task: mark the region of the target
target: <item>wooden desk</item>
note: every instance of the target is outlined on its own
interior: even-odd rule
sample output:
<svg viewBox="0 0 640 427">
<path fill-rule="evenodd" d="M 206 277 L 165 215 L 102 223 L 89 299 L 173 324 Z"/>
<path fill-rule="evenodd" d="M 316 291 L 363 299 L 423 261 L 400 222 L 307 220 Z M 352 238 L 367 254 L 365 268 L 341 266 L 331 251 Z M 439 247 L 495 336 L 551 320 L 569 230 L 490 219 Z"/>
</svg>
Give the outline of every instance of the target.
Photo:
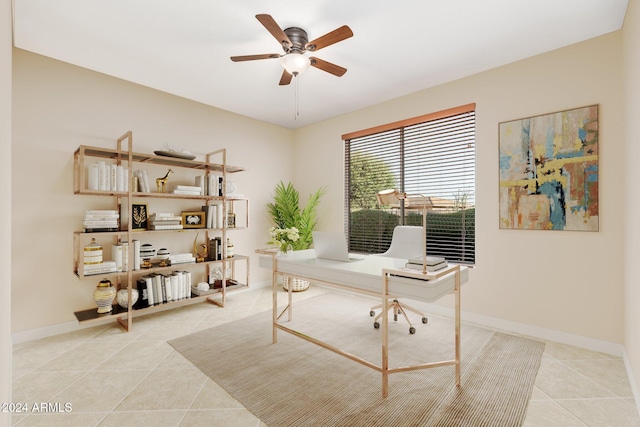
<svg viewBox="0 0 640 427">
<path fill-rule="evenodd" d="M 315 258 L 315 251 L 311 250 L 295 251 L 283 256 L 277 256 L 277 252 L 272 250 L 259 250 L 259 266 L 272 269 L 272 302 L 273 344 L 277 343 L 277 331 L 281 330 L 297 336 L 378 371 L 382 373 L 382 394 L 385 399 L 388 395 L 388 376 L 394 373 L 445 366 L 455 365 L 456 386 L 460 386 L 460 286 L 468 281 L 468 267 L 452 265 L 435 273 L 429 273 L 425 276 L 419 271 L 403 269 L 406 260 L 370 255 L 356 255 L 360 260 L 348 262 L 340 262 Z M 455 359 L 397 368 L 388 368 L 388 315 L 382 315 L 382 364 L 378 365 L 346 352 L 335 347 L 282 325 L 279 321 L 286 311 L 291 322 L 293 314 L 292 289 L 290 285 L 287 305 L 280 314 L 277 305 L 277 276 L 286 276 L 315 282 L 332 287 L 381 298 L 384 313 L 388 312 L 389 298 L 408 298 L 432 303 L 448 293 L 455 293 Z"/>
</svg>

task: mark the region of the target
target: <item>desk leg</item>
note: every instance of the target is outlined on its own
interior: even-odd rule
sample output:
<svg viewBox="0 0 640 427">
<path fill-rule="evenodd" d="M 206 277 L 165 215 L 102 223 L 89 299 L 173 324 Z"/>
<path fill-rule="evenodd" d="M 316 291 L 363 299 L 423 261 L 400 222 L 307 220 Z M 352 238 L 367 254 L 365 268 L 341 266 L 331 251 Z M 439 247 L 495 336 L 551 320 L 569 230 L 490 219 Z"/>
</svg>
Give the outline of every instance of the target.
<svg viewBox="0 0 640 427">
<path fill-rule="evenodd" d="M 275 344 L 277 343 L 277 330 L 276 326 L 278 314 L 277 313 L 278 304 L 277 303 L 277 280 L 278 276 L 276 272 L 277 270 L 276 258 L 277 257 L 273 256 L 273 261 L 272 284 L 272 343 Z"/>
<path fill-rule="evenodd" d="M 382 299 L 382 397 L 387 399 L 388 395 L 388 353 L 388 300 L 387 296 L 388 282 L 388 274 L 383 274 Z"/>
<path fill-rule="evenodd" d="M 293 279 L 289 277 L 288 294 L 288 319 L 290 323 L 292 320 L 292 300 L 293 290 L 292 292 L 293 286 Z"/>
<path fill-rule="evenodd" d="M 460 387 L 460 373 L 461 369 L 460 362 L 460 325 L 461 321 L 460 316 L 460 307 L 461 303 L 460 290 L 460 268 L 458 265 L 455 275 L 455 357 L 456 363 L 455 368 L 456 382 L 456 386 Z"/>
</svg>

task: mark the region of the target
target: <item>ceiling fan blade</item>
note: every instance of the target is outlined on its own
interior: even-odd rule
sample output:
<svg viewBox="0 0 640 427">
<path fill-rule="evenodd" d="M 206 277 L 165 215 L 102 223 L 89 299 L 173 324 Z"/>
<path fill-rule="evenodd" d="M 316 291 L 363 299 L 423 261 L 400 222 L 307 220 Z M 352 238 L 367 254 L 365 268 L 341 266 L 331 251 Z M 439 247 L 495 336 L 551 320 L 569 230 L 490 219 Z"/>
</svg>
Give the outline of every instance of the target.
<svg viewBox="0 0 640 427">
<path fill-rule="evenodd" d="M 317 51 L 323 48 L 344 40 L 353 36 L 353 31 L 347 26 L 345 25 L 320 37 L 307 43 L 305 48 L 310 51 Z"/>
<path fill-rule="evenodd" d="M 329 73 L 340 77 L 346 73 L 347 69 L 326 61 L 314 57 L 310 57 L 310 65 L 314 67 L 322 70 Z"/>
<path fill-rule="evenodd" d="M 290 74 L 285 70 L 283 70 L 283 73 L 280 80 L 279 85 L 286 85 L 290 84 L 291 81 L 293 76 Z"/>
<path fill-rule="evenodd" d="M 283 46 L 292 46 L 292 42 L 282 29 L 270 15 L 266 14 L 259 14 L 255 16 L 262 24 L 274 37 Z"/>
<path fill-rule="evenodd" d="M 266 59 L 278 58 L 281 56 L 278 54 L 261 54 L 257 55 L 234 56 L 230 57 L 230 59 L 234 62 Z"/>
</svg>

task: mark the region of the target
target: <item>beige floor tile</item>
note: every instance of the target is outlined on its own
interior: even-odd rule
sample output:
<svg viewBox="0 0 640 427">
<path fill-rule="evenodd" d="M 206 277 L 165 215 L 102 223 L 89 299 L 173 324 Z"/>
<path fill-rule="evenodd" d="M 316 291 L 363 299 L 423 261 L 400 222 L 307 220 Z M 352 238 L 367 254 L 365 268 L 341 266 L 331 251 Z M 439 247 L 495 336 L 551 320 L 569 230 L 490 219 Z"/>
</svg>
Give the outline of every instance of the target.
<svg viewBox="0 0 640 427">
<path fill-rule="evenodd" d="M 153 372 L 142 381 L 115 410 L 120 411 L 155 410 L 175 410 L 188 409 L 197 396 L 204 384 L 208 379 L 201 371 L 187 370 L 158 370 Z"/>
<path fill-rule="evenodd" d="M 108 359 L 96 367 L 97 370 L 146 370 L 153 369 L 168 355 L 173 351 L 173 348 L 165 342 L 160 341 L 156 342 L 141 342 L 137 341 L 128 344 Z"/>
<path fill-rule="evenodd" d="M 134 319 L 133 325 L 130 331 L 126 331 L 124 328 L 114 322 L 98 334 L 88 339 L 87 342 L 102 342 L 107 344 L 116 343 L 129 343 L 137 340 L 142 334 L 153 326 L 151 323 L 139 322 L 138 319 Z"/>
<path fill-rule="evenodd" d="M 585 360 L 563 361 L 564 364 L 607 389 L 619 397 L 633 397 L 633 393 L 631 388 L 623 361 L 614 359 L 599 359 L 597 360 Z"/>
<path fill-rule="evenodd" d="M 123 370 L 121 371 L 93 371 L 88 373 L 74 384 L 55 396 L 53 400 L 57 402 L 68 402 L 72 404 L 73 412 L 106 412 L 111 411 L 125 399 L 151 372 L 142 370 Z"/>
<path fill-rule="evenodd" d="M 166 341 L 186 335 L 191 334 L 199 322 L 200 321 L 175 321 L 173 322 L 159 322 L 140 335 L 137 341 Z"/>
<path fill-rule="evenodd" d="M 89 342 L 91 343 L 81 343 L 72 348 L 68 351 L 58 356 L 49 362 L 36 369 L 39 371 L 88 371 L 93 369 L 97 365 L 103 362 L 121 349 L 125 344 L 114 344 L 104 345 L 101 343 Z M 77 356 L 82 354 L 82 358 Z"/>
<path fill-rule="evenodd" d="M 170 427 L 178 427 L 186 414 L 186 410 L 177 410 L 175 411 L 164 410 L 160 411 L 144 411 L 122 412 L 113 412 L 109 414 L 104 419 L 99 425 L 99 427 L 114 427 L 137 426 Z"/>
<path fill-rule="evenodd" d="M 33 414 L 27 417 L 18 424 L 19 427 L 50 427 L 54 426 L 75 427 L 90 427 L 97 426 L 102 419 L 107 415 L 103 413 L 80 413 L 78 414 L 70 413 L 64 414 L 41 414 L 37 415 Z"/>
<path fill-rule="evenodd" d="M 86 372 L 32 372 L 14 381 L 12 386 L 12 402 L 25 402 L 29 403 L 46 402 L 78 380 L 86 374 Z"/>
<path fill-rule="evenodd" d="M 542 360 L 535 382 L 536 387 L 553 399 L 599 398 L 606 397 L 616 397 L 614 394 L 585 376 L 573 370 L 563 363 L 554 359 L 545 356 Z"/>
<path fill-rule="evenodd" d="M 200 372 L 198 368 L 196 367 L 177 351 L 173 350 L 166 358 L 162 360 L 155 370 L 170 370 L 181 369 L 187 370 L 191 369 Z"/>
<path fill-rule="evenodd" d="M 552 400 L 545 401 L 530 401 L 528 407 L 525 421 L 522 427 L 586 427 L 586 425 L 576 418 L 568 411 Z"/>
<path fill-rule="evenodd" d="M 243 408 L 243 406 L 227 393 L 225 390 L 212 380 L 207 379 L 202 389 L 195 400 L 192 404 L 190 409 L 222 409 L 227 408 L 232 409 Z"/>
<path fill-rule="evenodd" d="M 241 409 L 203 410 L 193 410 L 188 412 L 179 427 L 260 427 L 260 420 L 247 410 L 243 408 Z"/>
<path fill-rule="evenodd" d="M 597 359 L 611 359 L 616 357 L 611 355 L 569 345 L 550 341 L 545 341 L 545 350 L 544 354 L 559 360 L 574 360 Z"/>
<path fill-rule="evenodd" d="M 590 427 L 636 427 L 640 426 L 640 417 L 636 408 L 623 399 L 617 398 L 611 399 L 587 399 L 565 400 L 557 400 L 558 404 L 565 408 L 583 422 Z"/>
<path fill-rule="evenodd" d="M 547 394 L 542 391 L 537 387 L 534 386 L 530 400 L 530 401 L 537 400 L 552 400 Z"/>
</svg>

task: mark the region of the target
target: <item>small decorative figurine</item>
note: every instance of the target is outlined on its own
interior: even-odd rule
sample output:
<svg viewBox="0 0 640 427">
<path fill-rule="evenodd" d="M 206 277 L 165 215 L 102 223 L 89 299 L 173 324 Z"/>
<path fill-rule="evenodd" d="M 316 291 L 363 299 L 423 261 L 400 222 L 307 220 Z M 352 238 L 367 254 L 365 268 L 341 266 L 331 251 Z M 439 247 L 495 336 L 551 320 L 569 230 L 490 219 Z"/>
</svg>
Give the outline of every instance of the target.
<svg viewBox="0 0 640 427">
<path fill-rule="evenodd" d="M 170 169 L 168 169 L 168 170 L 164 177 L 156 179 L 157 189 L 158 192 L 164 193 L 166 189 L 166 183 L 170 174 L 174 172 Z"/>
<path fill-rule="evenodd" d="M 198 236 L 197 234 L 194 240 L 193 249 L 195 258 L 197 263 L 203 262 L 206 260 L 208 251 L 208 245 L 204 244 L 199 245 L 203 248 L 202 252 L 200 252 L 198 250 L 197 240 Z"/>
</svg>

